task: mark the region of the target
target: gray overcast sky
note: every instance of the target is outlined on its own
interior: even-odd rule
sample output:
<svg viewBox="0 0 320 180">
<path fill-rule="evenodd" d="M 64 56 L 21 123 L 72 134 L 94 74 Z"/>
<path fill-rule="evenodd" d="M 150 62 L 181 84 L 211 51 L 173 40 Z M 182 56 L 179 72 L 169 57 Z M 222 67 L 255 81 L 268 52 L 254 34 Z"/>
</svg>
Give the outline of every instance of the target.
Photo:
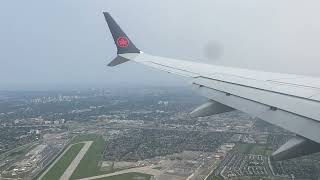
<svg viewBox="0 0 320 180">
<path fill-rule="evenodd" d="M 181 80 L 172 75 L 160 72 L 132 63 L 127 63 L 111 69 L 105 65 L 115 56 L 115 48 L 103 16 L 102 11 L 109 11 L 139 48 L 144 51 L 155 55 L 179 58 L 195 61 L 271 71 L 320 76 L 320 52 L 319 48 L 320 38 L 320 2 L 316 0 L 303 1 L 299 0 L 198 0 L 163 0 L 159 1 L 145 0 L 129 0 L 125 1 L 111 0 L 57 0 L 52 1 L 34 0 L 23 1 L 13 0 L 9 0 L 0 2 L 0 89 L 43 89 L 66 85 L 70 87 L 79 85 L 104 86 L 117 83 L 123 85 L 128 84 L 181 84 Z M 212 58 L 207 58 L 209 49 L 213 53 Z"/>
</svg>

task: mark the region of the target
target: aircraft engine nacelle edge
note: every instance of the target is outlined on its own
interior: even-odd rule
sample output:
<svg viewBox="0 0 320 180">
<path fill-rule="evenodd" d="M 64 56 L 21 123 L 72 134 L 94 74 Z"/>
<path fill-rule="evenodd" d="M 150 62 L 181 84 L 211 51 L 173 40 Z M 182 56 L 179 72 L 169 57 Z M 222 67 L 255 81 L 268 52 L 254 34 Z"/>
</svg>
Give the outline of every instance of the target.
<svg viewBox="0 0 320 180">
<path fill-rule="evenodd" d="M 209 100 L 209 101 L 205 103 L 193 110 L 190 114 L 190 116 L 194 118 L 201 117 L 209 116 L 222 113 L 229 112 L 234 110 L 236 110 L 230 107 L 215 101 L 211 100 Z"/>
</svg>

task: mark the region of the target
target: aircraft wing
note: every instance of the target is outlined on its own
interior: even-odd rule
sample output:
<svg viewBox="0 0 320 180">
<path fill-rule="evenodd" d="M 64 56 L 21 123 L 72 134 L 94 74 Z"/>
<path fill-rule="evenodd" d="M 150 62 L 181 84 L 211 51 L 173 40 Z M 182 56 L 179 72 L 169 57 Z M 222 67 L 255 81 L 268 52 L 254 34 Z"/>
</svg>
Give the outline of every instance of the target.
<svg viewBox="0 0 320 180">
<path fill-rule="evenodd" d="M 298 135 L 286 143 L 273 153 L 272 157 L 276 160 L 281 160 L 309 154 L 320 151 L 320 78 L 316 78 L 298 75 L 266 72 L 244 69 L 220 66 L 174 59 L 150 55 L 139 50 L 117 24 L 108 12 L 104 14 L 117 48 L 117 57 L 108 66 L 115 66 L 128 61 L 134 61 L 160 70 L 190 78 L 195 91 L 208 98 L 208 102 L 194 110 L 191 115 L 195 117 L 207 116 L 236 109 L 288 130 Z"/>
</svg>

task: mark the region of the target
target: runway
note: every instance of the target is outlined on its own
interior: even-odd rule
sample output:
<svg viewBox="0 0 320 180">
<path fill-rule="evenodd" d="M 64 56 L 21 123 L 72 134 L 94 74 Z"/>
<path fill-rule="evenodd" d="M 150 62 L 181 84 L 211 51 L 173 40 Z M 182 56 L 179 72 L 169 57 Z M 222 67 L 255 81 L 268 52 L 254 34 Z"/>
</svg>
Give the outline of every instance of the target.
<svg viewBox="0 0 320 180">
<path fill-rule="evenodd" d="M 93 142 L 94 141 L 85 141 L 80 143 L 84 143 L 84 145 L 83 147 L 71 163 L 60 178 L 59 180 L 69 180 L 71 176 L 76 169 L 78 165 L 86 153 L 89 149 Z"/>
</svg>

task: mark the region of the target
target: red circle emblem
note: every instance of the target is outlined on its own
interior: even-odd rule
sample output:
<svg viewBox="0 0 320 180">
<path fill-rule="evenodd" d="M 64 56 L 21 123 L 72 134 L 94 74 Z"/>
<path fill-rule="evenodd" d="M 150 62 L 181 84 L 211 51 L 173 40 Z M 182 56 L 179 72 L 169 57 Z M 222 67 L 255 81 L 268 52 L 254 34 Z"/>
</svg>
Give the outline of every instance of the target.
<svg viewBox="0 0 320 180">
<path fill-rule="evenodd" d="M 129 40 L 125 37 L 119 37 L 117 40 L 117 45 L 122 48 L 127 47 L 128 47 L 129 43 Z"/>
</svg>

